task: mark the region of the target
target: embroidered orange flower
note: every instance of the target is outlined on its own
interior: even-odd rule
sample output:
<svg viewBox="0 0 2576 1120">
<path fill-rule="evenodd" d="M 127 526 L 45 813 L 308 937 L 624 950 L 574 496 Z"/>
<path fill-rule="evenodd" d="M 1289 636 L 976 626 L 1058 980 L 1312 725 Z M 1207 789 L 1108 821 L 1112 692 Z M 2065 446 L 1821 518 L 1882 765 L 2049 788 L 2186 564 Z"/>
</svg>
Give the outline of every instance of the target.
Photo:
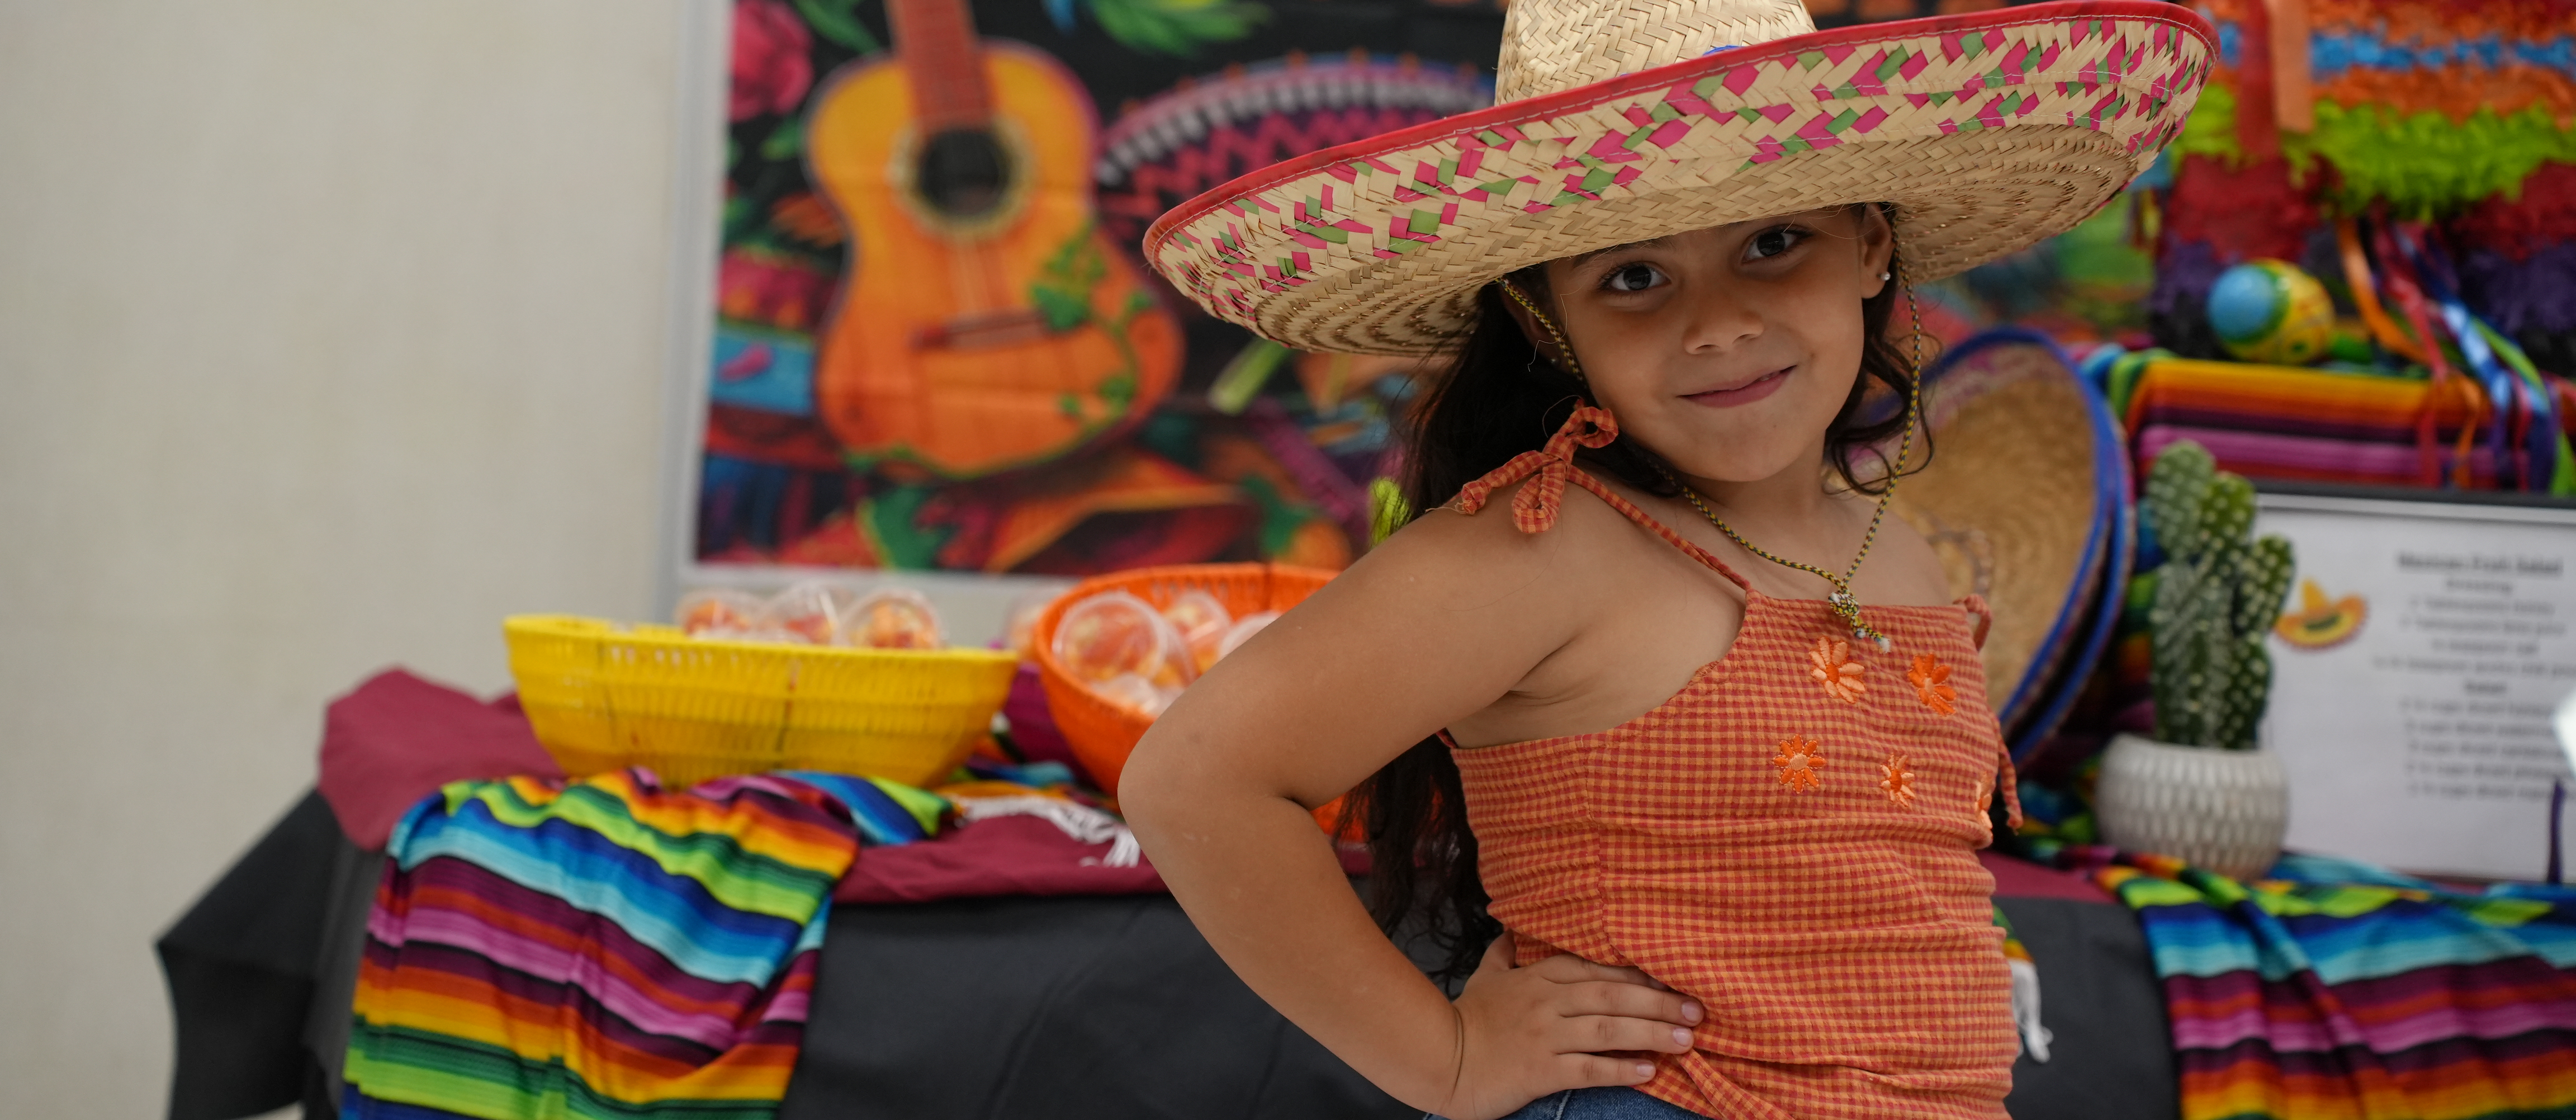
<svg viewBox="0 0 2576 1120">
<path fill-rule="evenodd" d="M 1932 655 L 1924 654 L 1915 656 L 1908 677 L 1925 706 L 1940 715 L 1947 716 L 1955 712 L 1956 690 L 1948 681 L 1952 671 L 1950 667 L 1942 664 Z"/>
<path fill-rule="evenodd" d="M 1890 801 L 1901 808 L 1910 808 L 1914 795 L 1911 785 L 1912 774 L 1908 768 L 1908 756 L 1902 752 L 1893 752 L 1885 764 L 1883 776 L 1880 785 Z"/>
<path fill-rule="evenodd" d="M 1826 766 L 1826 760 L 1818 748 L 1820 744 L 1814 739 L 1792 734 L 1780 741 L 1774 762 L 1779 771 L 1779 783 L 1792 790 L 1815 789 L 1821 785 L 1820 771 Z"/>
<path fill-rule="evenodd" d="M 1867 689 L 1860 679 L 1867 667 L 1849 659 L 1849 641 L 1820 638 L 1810 652 L 1811 676 L 1818 681 L 1829 696 L 1856 705 Z"/>
<path fill-rule="evenodd" d="M 1990 785 L 1980 790 L 1976 810 L 1977 816 L 1982 819 L 1989 815 L 1994 793 L 1994 788 Z"/>
</svg>

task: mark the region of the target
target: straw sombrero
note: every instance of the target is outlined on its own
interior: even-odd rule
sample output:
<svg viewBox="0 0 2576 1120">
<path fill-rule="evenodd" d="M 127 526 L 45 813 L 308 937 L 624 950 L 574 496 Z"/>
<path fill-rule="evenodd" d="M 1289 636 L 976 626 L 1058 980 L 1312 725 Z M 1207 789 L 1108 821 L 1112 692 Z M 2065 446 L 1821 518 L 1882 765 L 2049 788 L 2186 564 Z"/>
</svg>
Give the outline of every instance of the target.
<svg viewBox="0 0 2576 1120">
<path fill-rule="evenodd" d="M 1941 558 L 1953 595 L 1981 594 L 1989 601 L 1994 620 L 1981 652 L 1993 706 L 2018 755 L 2053 731 L 2101 654 L 2120 603 L 2115 588 L 2126 587 L 2131 531 L 2125 449 L 2107 404 L 2049 338 L 2027 330 L 1999 327 L 1951 348 L 1925 376 L 1923 422 L 1938 453 L 1902 483 L 1890 508 L 1925 537 Z"/>
<path fill-rule="evenodd" d="M 2216 55 L 2214 32 L 2191 10 L 2156 0 L 2074 0 L 1817 32 L 1799 0 L 1515 0 L 1506 17 L 1495 106 L 1289 160 L 1216 188 L 1169 212 L 1146 233 L 1146 259 L 1210 313 L 1302 350 L 1402 354 L 1432 352 L 1468 327 L 1477 288 L 1516 269 L 1577 253 L 1717 225 L 1838 204 L 1893 202 L 1902 258 L 1915 281 L 1952 274 L 2073 227 L 2136 176 L 2178 134 Z"/>
</svg>

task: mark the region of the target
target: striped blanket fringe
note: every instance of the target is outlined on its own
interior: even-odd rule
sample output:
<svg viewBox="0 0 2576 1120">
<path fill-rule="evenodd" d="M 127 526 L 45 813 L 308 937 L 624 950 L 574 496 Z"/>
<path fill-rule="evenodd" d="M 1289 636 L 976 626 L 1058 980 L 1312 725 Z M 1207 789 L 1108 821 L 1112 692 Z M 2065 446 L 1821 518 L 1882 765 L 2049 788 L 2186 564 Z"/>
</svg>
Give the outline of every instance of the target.
<svg viewBox="0 0 2576 1120">
<path fill-rule="evenodd" d="M 2286 855 L 2268 879 L 2246 884 L 2163 857 L 2070 846 L 2053 852 L 2061 866 L 2086 867 L 2138 915 L 2166 994 L 2180 1077 L 2183 1120 L 2445 1120 L 2576 1117 L 2576 889 L 2508 883 L 2471 895 L 2360 863 Z"/>
<path fill-rule="evenodd" d="M 647 771 L 631 770 L 568 782 L 527 778 L 453 783 L 415 806 L 391 833 L 358 979 L 341 1115 L 351 1120 L 688 1117 L 692 1120 L 767 1120 L 775 1115 L 799 1049 L 832 890 L 864 844 L 903 843 L 935 832 L 951 810 L 937 795 L 867 779 L 796 773 L 715 779 L 686 792 L 663 790 Z"/>
</svg>

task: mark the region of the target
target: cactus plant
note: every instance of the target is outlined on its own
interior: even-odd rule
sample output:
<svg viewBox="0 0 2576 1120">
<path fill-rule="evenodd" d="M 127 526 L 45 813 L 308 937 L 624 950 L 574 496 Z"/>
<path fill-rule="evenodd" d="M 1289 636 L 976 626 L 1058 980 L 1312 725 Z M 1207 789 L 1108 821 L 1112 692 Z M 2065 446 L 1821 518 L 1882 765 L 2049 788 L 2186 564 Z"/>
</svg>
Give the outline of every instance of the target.
<svg viewBox="0 0 2576 1120">
<path fill-rule="evenodd" d="M 2156 572 L 2148 618 L 2157 737 L 2168 743 L 2235 750 L 2253 750 L 2268 698 L 2272 667 L 2265 640 L 2280 615 L 2295 567 L 2290 542 L 2278 535 L 2253 538 L 2254 492 L 2246 478 L 2219 470 L 2206 448 L 2187 440 L 2170 445 L 2159 454 L 2147 478 L 2142 506 L 2167 560 Z"/>
</svg>

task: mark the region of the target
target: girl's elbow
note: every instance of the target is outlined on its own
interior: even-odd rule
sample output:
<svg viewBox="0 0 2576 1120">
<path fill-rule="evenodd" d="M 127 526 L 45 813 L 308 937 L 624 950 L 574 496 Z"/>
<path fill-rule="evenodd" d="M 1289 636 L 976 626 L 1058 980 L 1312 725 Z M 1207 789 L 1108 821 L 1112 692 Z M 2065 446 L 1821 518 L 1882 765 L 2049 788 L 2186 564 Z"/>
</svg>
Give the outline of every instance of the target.
<svg viewBox="0 0 2576 1120">
<path fill-rule="evenodd" d="M 1192 776 L 1174 764 L 1167 751 L 1158 749 L 1158 736 L 1150 729 L 1132 752 L 1118 779 L 1118 787 L 1114 792 L 1121 812 L 1133 826 L 1150 830 L 1169 820 L 1172 810 L 1193 803 Z"/>
</svg>

